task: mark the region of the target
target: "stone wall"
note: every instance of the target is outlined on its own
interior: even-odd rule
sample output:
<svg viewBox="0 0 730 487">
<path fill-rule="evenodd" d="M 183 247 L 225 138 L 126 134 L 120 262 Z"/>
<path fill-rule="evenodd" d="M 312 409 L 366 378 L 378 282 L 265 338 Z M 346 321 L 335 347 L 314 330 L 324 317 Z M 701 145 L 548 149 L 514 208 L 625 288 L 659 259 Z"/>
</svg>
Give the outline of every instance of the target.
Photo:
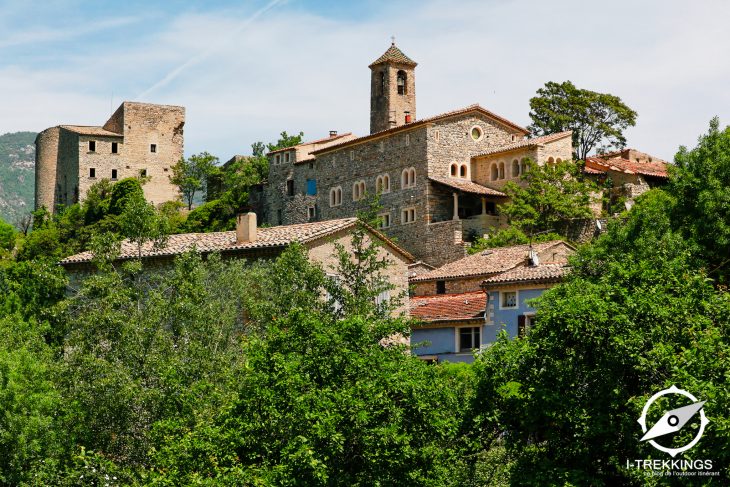
<svg viewBox="0 0 730 487">
<path fill-rule="evenodd" d="M 79 165 L 79 135 L 66 129 L 60 128 L 56 181 L 56 193 L 55 195 L 57 204 L 70 205 L 78 201 Z"/>
<path fill-rule="evenodd" d="M 405 112 L 408 111 L 412 121 L 416 120 L 415 70 L 410 66 L 389 63 L 376 65 L 371 68 L 371 97 L 370 120 L 370 134 L 405 124 Z M 402 69 L 406 74 L 406 93 L 400 96 L 397 91 L 397 72 Z M 380 72 L 385 74 L 385 87 L 381 94 Z M 396 124 L 390 124 L 391 118 Z"/>
<path fill-rule="evenodd" d="M 51 212 L 55 206 L 56 198 L 57 170 L 59 143 L 60 131 L 60 127 L 51 127 L 39 133 L 36 139 L 35 166 L 35 208 L 45 207 Z"/>
<path fill-rule="evenodd" d="M 480 291 L 480 283 L 484 280 L 484 276 L 478 276 L 480 277 L 463 278 L 444 280 L 446 294 L 455 294 L 460 293 Z M 437 295 L 436 286 L 437 280 L 432 281 L 416 282 L 412 284 L 412 288 L 414 296 L 428 296 Z"/>
</svg>

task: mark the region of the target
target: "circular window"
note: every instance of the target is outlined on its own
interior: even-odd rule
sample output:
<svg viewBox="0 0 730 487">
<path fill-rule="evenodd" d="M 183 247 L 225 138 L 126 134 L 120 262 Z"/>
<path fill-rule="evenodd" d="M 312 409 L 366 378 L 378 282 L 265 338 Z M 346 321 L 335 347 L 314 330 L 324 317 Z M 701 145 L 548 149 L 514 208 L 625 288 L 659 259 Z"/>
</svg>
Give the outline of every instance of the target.
<svg viewBox="0 0 730 487">
<path fill-rule="evenodd" d="M 473 128 L 472 126 L 470 133 L 473 140 L 477 141 L 481 139 L 482 135 L 482 131 L 480 127 L 476 126 L 474 126 Z"/>
</svg>

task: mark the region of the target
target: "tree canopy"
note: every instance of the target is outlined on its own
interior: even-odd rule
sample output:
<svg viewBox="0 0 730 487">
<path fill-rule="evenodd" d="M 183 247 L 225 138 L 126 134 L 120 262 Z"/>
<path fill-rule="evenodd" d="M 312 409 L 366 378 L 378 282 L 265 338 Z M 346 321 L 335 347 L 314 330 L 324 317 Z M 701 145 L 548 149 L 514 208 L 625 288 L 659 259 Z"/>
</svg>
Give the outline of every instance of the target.
<svg viewBox="0 0 730 487">
<path fill-rule="evenodd" d="M 528 127 L 534 135 L 546 135 L 569 130 L 573 130 L 573 145 L 577 159 L 584 160 L 594 148 L 599 147 L 604 151 L 612 147 L 624 148 L 626 141 L 623 131 L 636 124 L 637 113 L 622 102 L 620 98 L 614 95 L 578 88 L 569 81 L 559 83 L 550 81 L 544 87 L 537 90 L 537 96 L 530 99 L 530 117 L 533 123 Z"/>
</svg>

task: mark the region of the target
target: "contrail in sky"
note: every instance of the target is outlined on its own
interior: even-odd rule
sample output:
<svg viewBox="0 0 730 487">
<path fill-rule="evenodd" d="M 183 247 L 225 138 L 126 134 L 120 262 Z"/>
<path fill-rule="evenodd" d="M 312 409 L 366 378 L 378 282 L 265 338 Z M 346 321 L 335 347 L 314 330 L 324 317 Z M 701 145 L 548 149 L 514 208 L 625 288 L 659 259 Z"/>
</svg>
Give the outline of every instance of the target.
<svg viewBox="0 0 730 487">
<path fill-rule="evenodd" d="M 175 79 L 185 70 L 191 66 L 202 61 L 233 39 L 238 34 L 265 13 L 277 5 L 287 0 L 273 0 L 257 11 L 250 17 L 243 21 L 237 28 L 230 32 L 229 36 L 222 42 L 211 46 L 207 49 L 192 57 L 174 69 L 159 81 L 136 97 L 137 100 L 141 100 L 150 93 L 161 87 L 166 85 Z"/>
</svg>

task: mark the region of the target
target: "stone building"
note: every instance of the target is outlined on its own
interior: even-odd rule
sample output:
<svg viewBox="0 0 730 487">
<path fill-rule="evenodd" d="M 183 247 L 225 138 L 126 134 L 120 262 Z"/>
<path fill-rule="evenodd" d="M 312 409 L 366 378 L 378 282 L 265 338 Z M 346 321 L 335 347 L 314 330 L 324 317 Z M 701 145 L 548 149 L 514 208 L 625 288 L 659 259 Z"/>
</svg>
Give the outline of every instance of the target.
<svg viewBox="0 0 730 487">
<path fill-rule="evenodd" d="M 417 322 L 412 328 L 411 342 L 416 355 L 426 360 L 445 360 L 453 362 L 472 362 L 475 352 L 495 342 L 500 332 L 504 329 L 512 338 L 524 335 L 529 329 L 537 311 L 531 301 L 561 280 L 568 271 L 567 262 L 576 249 L 562 241 L 551 241 L 542 243 L 490 249 L 471 255 L 433 270 L 411 277 L 410 283 L 415 295 L 410 300 L 410 314 Z"/>
<path fill-rule="evenodd" d="M 102 179 L 119 180 L 127 177 L 146 176 L 149 181 L 143 186 L 146 197 L 153 205 L 176 199 L 179 195 L 177 187 L 170 183 L 171 168 L 183 155 L 183 129 L 185 121 L 185 109 L 181 107 L 130 102 L 124 102 L 103 126 L 61 125 L 49 128 L 39 133 L 36 139 L 36 175 L 35 208 L 45 207 L 53 212 L 58 205 L 69 205 L 83 200 L 90 186 Z"/>
<path fill-rule="evenodd" d="M 496 207 L 507 200 L 500 189 L 508 179 L 518 181 L 526 157 L 541 163 L 571 158 L 570 132 L 530 139 L 526 129 L 476 104 L 421 120 L 416 117 L 415 62 L 394 45 L 370 65 L 371 81 L 370 134 L 365 136 L 336 136 L 268 154 L 270 165 L 268 184 L 260 212 L 267 223 L 275 225 L 349 217 L 368 206 L 369 195 L 380 194 L 381 229 L 400 243 L 418 259 L 435 267 L 465 256 L 465 238 L 485 234 L 505 224 Z"/>
</svg>

